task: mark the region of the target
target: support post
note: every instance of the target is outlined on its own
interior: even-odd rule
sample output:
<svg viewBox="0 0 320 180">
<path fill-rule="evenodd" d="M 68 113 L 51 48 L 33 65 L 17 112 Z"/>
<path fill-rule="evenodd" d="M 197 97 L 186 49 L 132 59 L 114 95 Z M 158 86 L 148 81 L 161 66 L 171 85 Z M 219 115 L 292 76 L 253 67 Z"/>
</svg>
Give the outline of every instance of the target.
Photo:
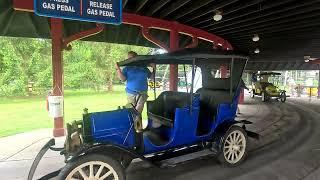
<svg viewBox="0 0 320 180">
<path fill-rule="evenodd" d="M 223 78 L 227 78 L 227 72 L 228 68 L 227 70 L 227 65 L 221 65 L 220 70 L 220 77 Z"/>
<path fill-rule="evenodd" d="M 318 80 L 318 97 L 316 98 L 320 99 L 320 64 L 317 66 L 319 66 L 318 77 L 319 75 Z"/>
<path fill-rule="evenodd" d="M 177 91 L 178 77 L 178 66 L 176 65 L 170 65 L 170 82 L 169 87 L 170 91 Z M 179 35 L 178 31 L 174 30 L 171 30 L 170 33 L 170 46 L 169 51 L 171 52 L 175 51 L 179 49 Z"/>
<path fill-rule="evenodd" d="M 52 62 L 53 84 L 53 95 L 56 96 L 63 96 L 63 57 L 62 53 L 63 49 L 63 20 L 61 19 L 51 18 L 51 26 L 52 48 Z M 54 118 L 54 123 L 53 136 L 56 137 L 64 136 L 65 132 L 64 127 L 64 120 L 63 116 L 58 118 Z"/>
<path fill-rule="evenodd" d="M 237 103 L 242 104 L 244 103 L 244 89 L 242 86 L 240 90 L 239 102 Z"/>
</svg>

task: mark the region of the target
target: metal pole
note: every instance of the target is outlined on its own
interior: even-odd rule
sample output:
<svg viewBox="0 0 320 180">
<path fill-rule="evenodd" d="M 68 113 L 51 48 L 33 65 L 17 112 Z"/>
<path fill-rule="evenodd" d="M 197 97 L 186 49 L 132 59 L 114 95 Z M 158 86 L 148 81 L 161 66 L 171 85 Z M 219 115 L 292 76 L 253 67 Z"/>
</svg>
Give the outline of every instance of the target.
<svg viewBox="0 0 320 180">
<path fill-rule="evenodd" d="M 52 48 L 52 62 L 53 84 L 53 95 L 56 96 L 63 96 L 63 57 L 62 53 L 63 49 L 62 47 L 63 31 L 63 23 L 62 19 L 51 18 L 51 26 Z M 53 136 L 56 137 L 64 136 L 65 132 L 64 127 L 64 120 L 63 116 L 58 118 L 54 118 L 54 123 Z"/>
<path fill-rule="evenodd" d="M 190 96 L 190 112 L 192 112 L 193 95 L 193 93 L 194 87 L 193 89 L 194 84 L 195 72 L 195 63 L 196 59 L 193 59 L 192 66 L 192 77 L 191 81 Z"/>
<path fill-rule="evenodd" d="M 157 96 L 156 93 L 156 69 L 154 66 L 153 71 L 153 77 L 154 85 L 153 89 L 154 93 L 154 98 L 155 100 Z"/>
<path fill-rule="evenodd" d="M 185 63 L 183 66 L 185 79 L 186 86 L 186 90 L 188 94 L 188 87 L 187 76 L 186 72 Z"/>
</svg>

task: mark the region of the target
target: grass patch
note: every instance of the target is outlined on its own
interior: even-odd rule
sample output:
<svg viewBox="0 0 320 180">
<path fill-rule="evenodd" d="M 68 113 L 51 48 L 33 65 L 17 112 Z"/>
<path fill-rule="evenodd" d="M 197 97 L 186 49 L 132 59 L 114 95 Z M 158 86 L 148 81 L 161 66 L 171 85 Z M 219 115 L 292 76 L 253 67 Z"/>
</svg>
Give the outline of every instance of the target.
<svg viewBox="0 0 320 180">
<path fill-rule="evenodd" d="M 38 96 L 36 97 L 27 97 L 5 98 L 7 97 L 0 98 L 0 137 L 8 136 L 15 134 L 43 128 L 53 128 L 53 120 L 49 117 L 45 107 L 46 105 L 45 96 Z M 124 86 L 115 86 L 113 92 L 99 92 L 88 90 L 66 90 L 64 99 L 65 111 L 65 122 L 82 119 L 82 113 L 84 108 L 88 108 L 90 112 L 95 112 L 113 110 L 120 106 L 124 106 L 127 101 Z M 146 117 L 145 107 L 143 117 Z M 149 100 L 152 100 L 154 96 L 150 96 Z"/>
</svg>

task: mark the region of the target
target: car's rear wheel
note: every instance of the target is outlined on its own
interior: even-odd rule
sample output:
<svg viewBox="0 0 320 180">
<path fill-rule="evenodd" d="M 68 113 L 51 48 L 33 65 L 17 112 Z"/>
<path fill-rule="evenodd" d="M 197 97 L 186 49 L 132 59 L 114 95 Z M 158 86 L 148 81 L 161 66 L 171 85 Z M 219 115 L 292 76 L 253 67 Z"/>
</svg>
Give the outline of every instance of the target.
<svg viewBox="0 0 320 180">
<path fill-rule="evenodd" d="M 283 104 L 286 100 L 286 93 L 284 92 L 282 92 L 280 96 L 280 100 Z"/>
<path fill-rule="evenodd" d="M 266 93 L 263 91 L 261 94 L 262 102 L 266 102 L 268 98 Z"/>
<path fill-rule="evenodd" d="M 229 166 L 236 166 L 240 164 L 246 158 L 247 154 L 247 135 L 243 128 L 236 126 L 232 126 L 225 135 L 224 138 L 222 146 L 222 151 L 219 157 L 220 162 Z"/>
<path fill-rule="evenodd" d="M 67 164 L 62 170 L 59 175 L 59 179 L 72 180 L 72 179 L 87 180 L 103 179 L 108 180 L 125 180 L 125 176 L 124 169 L 119 162 L 107 156 L 95 154 L 90 154 L 92 155 L 86 155 L 68 163 Z"/>
<path fill-rule="evenodd" d="M 250 91 L 250 97 L 253 98 L 255 97 L 255 94 L 253 93 L 255 93 L 253 89 Z"/>
</svg>

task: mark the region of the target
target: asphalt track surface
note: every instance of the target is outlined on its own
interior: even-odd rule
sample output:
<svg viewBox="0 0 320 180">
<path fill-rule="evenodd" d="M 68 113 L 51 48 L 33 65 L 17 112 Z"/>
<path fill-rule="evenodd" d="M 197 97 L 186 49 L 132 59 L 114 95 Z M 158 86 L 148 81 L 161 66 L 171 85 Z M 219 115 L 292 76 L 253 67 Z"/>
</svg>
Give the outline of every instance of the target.
<svg viewBox="0 0 320 180">
<path fill-rule="evenodd" d="M 306 101 L 291 99 L 284 103 L 273 101 L 262 103 L 259 98 L 246 100 L 246 104 L 242 105 L 241 110 L 243 113 L 238 116 L 239 121 L 245 119 L 255 123 L 247 128 L 261 134 L 261 140 L 251 140 L 249 146 L 250 151 L 248 157 L 244 163 L 237 167 L 232 168 L 221 165 L 214 156 L 209 156 L 199 159 L 191 160 L 173 167 L 162 169 L 150 166 L 146 163 L 142 162 L 133 163 L 127 170 L 127 179 L 131 180 L 226 180 L 230 179 L 247 180 L 320 180 L 320 104 L 311 104 Z"/>
</svg>

